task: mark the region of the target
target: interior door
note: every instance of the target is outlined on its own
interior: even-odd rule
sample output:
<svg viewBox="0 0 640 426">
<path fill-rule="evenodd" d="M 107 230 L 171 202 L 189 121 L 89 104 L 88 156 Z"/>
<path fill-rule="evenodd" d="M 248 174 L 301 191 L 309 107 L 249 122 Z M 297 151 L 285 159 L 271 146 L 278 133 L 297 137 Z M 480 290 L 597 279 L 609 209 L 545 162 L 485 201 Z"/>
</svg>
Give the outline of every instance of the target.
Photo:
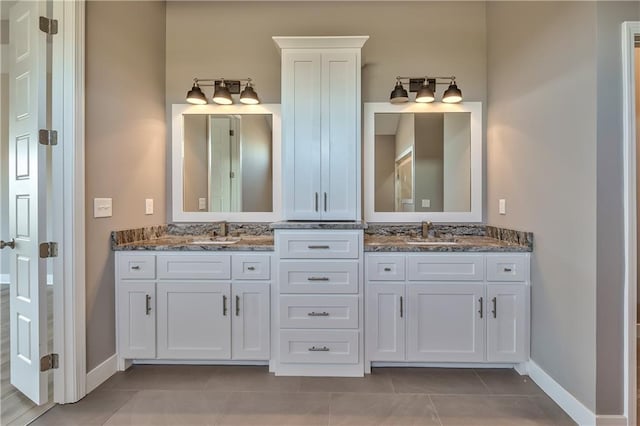
<svg viewBox="0 0 640 426">
<path fill-rule="evenodd" d="M 38 130 L 46 128 L 46 34 L 39 31 L 39 16 L 46 16 L 46 4 L 42 2 L 20 1 L 10 8 L 9 99 L 9 214 L 11 238 L 15 238 L 15 246 L 10 255 L 10 365 L 10 383 L 38 405 L 48 402 L 47 374 L 40 373 L 40 358 L 47 352 L 46 262 L 39 257 L 39 240 L 46 238 L 46 148 L 38 143 Z"/>
<path fill-rule="evenodd" d="M 231 145 L 230 140 L 231 126 L 231 122 L 229 118 L 212 117 L 210 120 L 210 143 L 209 147 L 210 163 L 209 169 L 210 179 L 209 178 L 211 207 L 210 211 L 215 212 L 229 212 L 231 207 Z"/>
</svg>

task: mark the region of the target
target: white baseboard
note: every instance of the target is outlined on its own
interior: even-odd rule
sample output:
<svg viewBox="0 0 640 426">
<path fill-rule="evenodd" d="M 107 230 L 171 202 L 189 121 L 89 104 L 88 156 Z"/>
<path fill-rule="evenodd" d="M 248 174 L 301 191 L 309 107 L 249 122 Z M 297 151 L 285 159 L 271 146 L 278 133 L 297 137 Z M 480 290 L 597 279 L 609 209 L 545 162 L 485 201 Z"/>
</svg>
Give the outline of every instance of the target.
<svg viewBox="0 0 640 426">
<path fill-rule="evenodd" d="M 113 355 L 104 361 L 92 370 L 87 373 L 86 380 L 86 392 L 87 394 L 94 390 L 108 379 L 117 372 L 117 355 Z"/>
<path fill-rule="evenodd" d="M 596 426 L 596 415 L 559 384 L 547 373 L 539 366 L 535 362 L 531 360 L 528 367 L 529 374 L 532 380 L 552 399 L 578 424 L 584 426 Z"/>
<path fill-rule="evenodd" d="M 597 426 L 627 426 L 627 418 L 623 415 L 597 415 L 596 422 L 597 420 Z"/>
</svg>

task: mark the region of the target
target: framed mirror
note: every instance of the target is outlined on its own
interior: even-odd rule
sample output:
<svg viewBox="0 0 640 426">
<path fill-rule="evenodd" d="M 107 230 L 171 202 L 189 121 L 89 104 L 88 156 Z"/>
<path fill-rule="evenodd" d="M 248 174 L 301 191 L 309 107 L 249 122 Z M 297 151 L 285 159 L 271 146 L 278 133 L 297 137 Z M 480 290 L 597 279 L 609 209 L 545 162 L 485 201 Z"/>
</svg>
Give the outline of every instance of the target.
<svg viewBox="0 0 640 426">
<path fill-rule="evenodd" d="M 172 108 L 172 194 L 173 220 L 179 222 L 219 221 L 223 220 L 240 222 L 275 221 L 281 219 L 281 178 L 280 169 L 281 147 L 281 129 L 280 106 L 276 104 L 244 105 L 202 105 L 174 104 Z"/>
<path fill-rule="evenodd" d="M 364 103 L 364 144 L 365 220 L 372 222 L 412 222 L 429 220 L 436 222 L 482 222 L 482 106 L 480 102 L 466 102 L 458 104 L 435 103 L 429 104 L 408 103 L 404 104 Z"/>
</svg>

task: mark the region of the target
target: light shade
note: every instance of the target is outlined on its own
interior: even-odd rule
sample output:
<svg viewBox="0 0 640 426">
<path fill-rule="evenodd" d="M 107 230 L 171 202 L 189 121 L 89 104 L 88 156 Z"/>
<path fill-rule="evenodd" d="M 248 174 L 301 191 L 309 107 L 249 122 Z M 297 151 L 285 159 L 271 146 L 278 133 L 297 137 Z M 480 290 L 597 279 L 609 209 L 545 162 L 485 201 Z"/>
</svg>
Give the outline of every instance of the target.
<svg viewBox="0 0 640 426">
<path fill-rule="evenodd" d="M 404 88 L 400 81 L 397 81 L 395 86 L 391 93 L 390 97 L 390 101 L 392 104 L 403 103 L 407 102 L 409 98 L 408 97 L 408 92 Z"/>
<path fill-rule="evenodd" d="M 260 101 L 257 94 L 249 82 L 247 85 L 240 95 L 240 102 L 244 104 L 253 105 L 258 104 L 261 102 Z"/>
<path fill-rule="evenodd" d="M 455 82 L 452 82 L 444 93 L 443 97 L 442 102 L 447 103 L 458 103 L 462 101 L 462 95 L 461 91 L 457 86 Z"/>
<path fill-rule="evenodd" d="M 429 103 L 434 102 L 435 98 L 435 95 L 432 89 L 426 84 L 424 84 L 417 92 L 415 101 L 419 103 Z"/>
<path fill-rule="evenodd" d="M 213 96 L 213 101 L 218 104 L 225 105 L 229 105 L 233 103 L 230 91 L 223 82 L 219 85 L 215 86 L 215 90 Z"/>
<path fill-rule="evenodd" d="M 203 105 L 208 103 L 206 97 L 200 88 L 197 83 L 194 83 L 192 89 L 188 91 L 186 98 L 187 102 L 192 104 L 199 105 Z"/>
</svg>

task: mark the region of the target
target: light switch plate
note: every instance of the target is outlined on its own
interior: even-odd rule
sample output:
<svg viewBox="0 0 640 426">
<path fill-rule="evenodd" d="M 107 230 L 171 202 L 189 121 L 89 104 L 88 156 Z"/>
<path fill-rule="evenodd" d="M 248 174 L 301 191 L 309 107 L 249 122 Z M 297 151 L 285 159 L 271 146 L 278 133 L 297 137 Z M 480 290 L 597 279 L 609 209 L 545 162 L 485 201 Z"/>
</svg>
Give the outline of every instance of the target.
<svg viewBox="0 0 640 426">
<path fill-rule="evenodd" d="M 499 214 L 504 215 L 506 215 L 506 199 L 499 199 Z"/>
<path fill-rule="evenodd" d="M 112 198 L 94 198 L 94 218 L 112 217 Z"/>
<path fill-rule="evenodd" d="M 423 208 L 429 208 L 430 206 L 430 199 L 422 199 L 422 203 L 421 204 Z"/>
<path fill-rule="evenodd" d="M 145 213 L 146 215 L 150 215 L 153 214 L 154 210 L 154 204 L 153 199 L 145 199 Z"/>
</svg>

